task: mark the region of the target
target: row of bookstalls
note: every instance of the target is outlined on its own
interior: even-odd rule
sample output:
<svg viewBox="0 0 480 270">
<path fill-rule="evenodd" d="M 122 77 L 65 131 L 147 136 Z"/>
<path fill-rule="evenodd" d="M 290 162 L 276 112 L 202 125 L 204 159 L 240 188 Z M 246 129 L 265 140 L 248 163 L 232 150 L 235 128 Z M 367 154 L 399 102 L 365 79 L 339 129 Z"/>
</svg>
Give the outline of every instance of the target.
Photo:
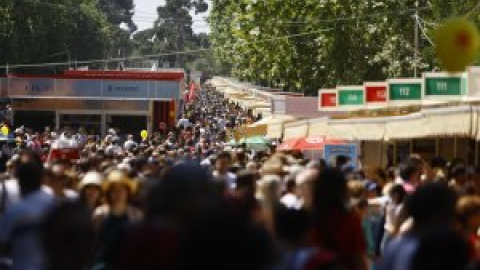
<svg viewBox="0 0 480 270">
<path fill-rule="evenodd" d="M 472 162 L 479 163 L 478 142 L 480 138 L 480 106 L 473 104 L 462 105 L 434 108 L 428 108 L 405 115 L 380 117 L 336 119 L 326 118 L 296 120 L 292 117 L 287 115 L 277 115 L 250 126 L 238 129 L 235 137 L 265 136 L 271 138 L 280 138 L 284 141 L 299 138 L 315 138 L 340 139 L 360 145 L 360 155 L 363 163 L 372 166 L 385 166 L 389 164 L 395 164 L 413 152 L 421 154 L 427 159 L 432 159 L 436 156 L 441 156 L 448 159 L 459 158 Z"/>
<path fill-rule="evenodd" d="M 319 91 L 318 102 L 318 112 L 339 113 L 334 116 L 311 119 L 300 119 L 294 116 L 283 114 L 273 114 L 252 125 L 237 129 L 235 137 L 240 138 L 256 136 L 263 136 L 284 141 L 299 138 L 319 138 L 344 140 L 359 146 L 358 154 L 362 164 L 372 167 L 397 164 L 411 153 L 421 154 L 425 159 L 430 160 L 437 156 L 441 156 L 447 159 L 460 158 L 472 164 L 479 164 L 480 159 L 478 143 L 480 139 L 480 67 L 469 67 L 466 72 L 457 74 L 439 73 L 424 73 L 421 78 L 390 79 L 383 82 L 367 82 L 359 86 L 340 86 L 333 89 L 323 89 Z M 240 91 L 230 84 L 230 92 Z M 234 94 L 229 97 L 234 100 L 239 97 Z"/>
<path fill-rule="evenodd" d="M 268 99 L 262 98 L 264 97 L 258 95 L 256 90 L 249 87 L 249 85 L 244 85 L 237 82 L 218 77 L 214 77 L 209 83 L 215 86 L 216 90 L 221 93 L 231 102 L 239 105 L 243 108 L 251 111 L 252 115 L 256 116 L 260 114 L 263 116 L 269 116 L 271 113 L 271 105 Z"/>
</svg>

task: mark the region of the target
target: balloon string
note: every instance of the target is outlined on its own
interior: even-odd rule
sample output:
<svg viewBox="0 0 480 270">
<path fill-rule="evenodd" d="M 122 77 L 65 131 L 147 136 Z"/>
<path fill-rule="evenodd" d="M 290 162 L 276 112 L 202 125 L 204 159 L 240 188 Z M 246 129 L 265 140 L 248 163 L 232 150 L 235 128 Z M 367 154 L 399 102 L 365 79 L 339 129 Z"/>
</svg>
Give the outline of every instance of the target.
<svg viewBox="0 0 480 270">
<path fill-rule="evenodd" d="M 464 15 L 465 18 L 469 18 L 480 6 L 480 1 L 474 8 L 473 6 L 473 10 L 472 8 L 468 13 Z"/>
</svg>

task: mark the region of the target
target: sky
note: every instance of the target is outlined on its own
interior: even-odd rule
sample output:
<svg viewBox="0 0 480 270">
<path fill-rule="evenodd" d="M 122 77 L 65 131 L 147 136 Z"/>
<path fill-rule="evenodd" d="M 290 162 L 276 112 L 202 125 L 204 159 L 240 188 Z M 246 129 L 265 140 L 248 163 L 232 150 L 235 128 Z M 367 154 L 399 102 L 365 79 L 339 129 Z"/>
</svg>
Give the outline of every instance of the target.
<svg viewBox="0 0 480 270">
<path fill-rule="evenodd" d="M 156 8 L 161 5 L 165 4 L 165 0 L 134 0 L 135 4 L 135 14 L 132 18 L 138 27 L 138 30 L 144 30 L 153 26 L 153 24 L 157 17 Z M 209 32 L 208 24 L 206 21 L 206 17 L 208 16 L 208 12 L 197 15 L 194 14 L 194 12 L 190 12 L 193 17 L 194 24 L 193 25 L 193 29 L 195 33 Z"/>
</svg>

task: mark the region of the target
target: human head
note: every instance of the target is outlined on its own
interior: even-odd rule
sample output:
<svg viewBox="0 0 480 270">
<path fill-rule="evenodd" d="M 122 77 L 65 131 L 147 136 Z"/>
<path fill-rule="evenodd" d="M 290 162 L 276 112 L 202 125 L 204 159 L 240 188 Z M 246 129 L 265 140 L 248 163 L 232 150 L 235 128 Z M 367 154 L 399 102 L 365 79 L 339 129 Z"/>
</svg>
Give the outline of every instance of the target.
<svg viewBox="0 0 480 270">
<path fill-rule="evenodd" d="M 388 195 L 394 203 L 398 204 L 402 202 L 403 202 L 406 197 L 407 194 L 403 186 L 398 184 L 397 185 L 393 185 L 390 189 L 388 193 Z"/>
<path fill-rule="evenodd" d="M 236 185 L 235 190 L 238 195 L 248 197 L 252 196 L 251 197 L 255 196 L 256 186 L 256 182 L 258 178 L 258 174 L 256 172 L 244 170 L 245 171 L 241 171 L 237 174 Z"/>
<path fill-rule="evenodd" d="M 434 227 L 448 225 L 454 220 L 457 197 L 454 191 L 444 184 L 440 183 L 430 183 L 420 187 L 406 200 L 405 207 L 408 213 L 414 219 L 414 227 L 418 229 L 434 226 Z"/>
<path fill-rule="evenodd" d="M 42 228 L 42 240 L 48 261 L 49 269 L 54 270 L 62 270 L 64 269 L 79 270 L 85 269 L 89 261 L 90 256 L 90 252 L 94 245 L 95 235 L 90 213 L 81 205 L 77 203 L 67 201 L 58 205 L 49 213 L 44 222 Z"/>
<path fill-rule="evenodd" d="M 466 196 L 459 199 L 456 206 L 456 211 L 458 219 L 462 227 L 467 230 L 471 233 L 476 233 L 476 232 L 480 226 L 480 197 L 476 196 Z"/>
<path fill-rule="evenodd" d="M 221 174 L 223 174 L 227 173 L 231 164 L 231 158 L 232 160 L 230 153 L 226 152 L 220 152 L 222 153 L 218 154 L 215 163 L 215 167 L 217 171 Z"/>
<path fill-rule="evenodd" d="M 317 217 L 334 212 L 341 212 L 346 211 L 348 196 L 347 182 L 345 176 L 337 169 L 330 168 L 322 171 L 318 176 L 314 186 L 314 195 L 313 206 L 314 212 Z"/>
<path fill-rule="evenodd" d="M 149 193 L 147 205 L 147 217 L 162 217 L 167 219 L 180 220 L 184 221 L 202 215 L 217 199 L 211 176 L 207 171 L 197 164 L 185 163 L 179 163 L 166 171 L 160 180 L 154 186 Z"/>
<path fill-rule="evenodd" d="M 462 186 L 466 184 L 467 182 L 467 172 L 466 168 L 463 163 L 459 163 L 455 165 L 450 169 L 450 176 L 451 180 L 454 180 L 456 185 Z"/>
<path fill-rule="evenodd" d="M 136 183 L 129 178 L 127 174 L 119 170 L 113 170 L 108 173 L 104 182 L 102 186 L 105 193 L 107 202 L 111 205 L 124 205 L 128 204 L 129 200 L 136 190 Z"/>
<path fill-rule="evenodd" d="M 349 161 L 350 163 L 350 158 L 347 156 L 341 155 L 337 155 L 335 159 L 335 167 L 339 169 L 342 169 Z"/>
<path fill-rule="evenodd" d="M 82 180 L 79 184 L 80 197 L 81 201 L 85 202 L 88 207 L 94 208 L 99 205 L 101 197 L 102 192 L 101 188 L 103 177 L 99 172 L 91 171 L 86 173 Z"/>
<path fill-rule="evenodd" d="M 44 175 L 44 168 L 42 163 L 40 159 L 37 155 L 32 152 L 25 152 L 20 154 L 18 167 L 17 165 L 16 170 L 15 174 L 18 180 L 21 196 L 24 197 L 32 193 L 37 191 L 41 189 L 42 182 Z"/>
<path fill-rule="evenodd" d="M 410 157 L 406 162 L 399 165 L 399 172 L 400 176 L 403 180 L 403 181 L 407 182 L 411 184 L 419 184 L 421 180 L 421 176 L 423 172 L 422 166 L 422 162 L 418 158 Z"/>
</svg>

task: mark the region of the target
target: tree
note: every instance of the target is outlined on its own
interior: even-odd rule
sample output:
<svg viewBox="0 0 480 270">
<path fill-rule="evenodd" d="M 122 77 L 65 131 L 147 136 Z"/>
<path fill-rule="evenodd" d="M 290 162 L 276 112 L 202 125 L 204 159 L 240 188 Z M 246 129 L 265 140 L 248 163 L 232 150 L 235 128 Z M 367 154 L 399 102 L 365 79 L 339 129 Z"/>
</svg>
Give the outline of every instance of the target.
<svg viewBox="0 0 480 270">
<path fill-rule="evenodd" d="M 25 0 L 5 0 L 0 3 L 0 13 L 3 17 L 0 21 L 0 63 L 31 63 L 59 61 L 64 62 L 69 58 L 81 60 L 101 58 L 104 56 L 109 29 L 109 25 L 103 14 L 98 10 L 96 0 L 51 0 L 47 1 Z M 35 69 L 24 70 L 26 72 L 52 72 L 56 71 L 44 67 Z"/>
<path fill-rule="evenodd" d="M 202 0 L 167 0 L 165 4 L 157 8 L 158 18 L 155 22 L 153 27 L 135 34 L 133 40 L 136 47 L 134 54 L 141 55 L 168 54 L 174 52 L 182 52 L 190 50 L 204 49 L 209 47 L 209 38 L 205 33 L 195 34 L 193 30 L 193 20 L 190 12 L 200 13 L 205 12 L 208 8 L 208 4 Z M 205 59 L 199 62 L 211 60 L 206 51 L 193 54 L 173 54 L 158 58 L 159 61 L 168 63 L 171 66 L 175 66 L 185 68 L 195 68 L 197 59 Z"/>
<path fill-rule="evenodd" d="M 300 91 L 309 94 L 315 94 L 318 89 L 334 87 L 340 85 L 360 84 L 364 81 L 383 80 L 389 77 L 404 77 L 413 75 L 414 36 L 416 0 L 343 0 L 265 1 L 243 0 L 236 1 L 226 0 L 214 0 L 209 20 L 211 25 L 211 41 L 216 61 L 222 66 L 229 68 L 229 75 L 268 86 L 282 87 L 287 90 Z M 441 0 L 418 0 L 418 12 L 421 19 L 431 22 L 439 22 L 454 14 L 463 15 L 479 3 L 475 0 L 454 0 L 446 2 Z M 431 70 L 437 67 L 434 57 L 433 48 L 427 39 L 422 36 L 419 45 L 419 72 Z M 424 24 L 426 35 L 431 35 L 432 26 Z"/>
<path fill-rule="evenodd" d="M 122 57 L 130 55 L 133 49 L 133 45 L 130 38 L 133 33 L 137 30 L 137 27 L 133 21 L 134 8 L 134 4 L 133 0 L 98 0 L 98 6 L 101 11 L 106 17 L 111 26 L 108 38 L 109 42 L 108 47 L 108 57 Z"/>
</svg>

